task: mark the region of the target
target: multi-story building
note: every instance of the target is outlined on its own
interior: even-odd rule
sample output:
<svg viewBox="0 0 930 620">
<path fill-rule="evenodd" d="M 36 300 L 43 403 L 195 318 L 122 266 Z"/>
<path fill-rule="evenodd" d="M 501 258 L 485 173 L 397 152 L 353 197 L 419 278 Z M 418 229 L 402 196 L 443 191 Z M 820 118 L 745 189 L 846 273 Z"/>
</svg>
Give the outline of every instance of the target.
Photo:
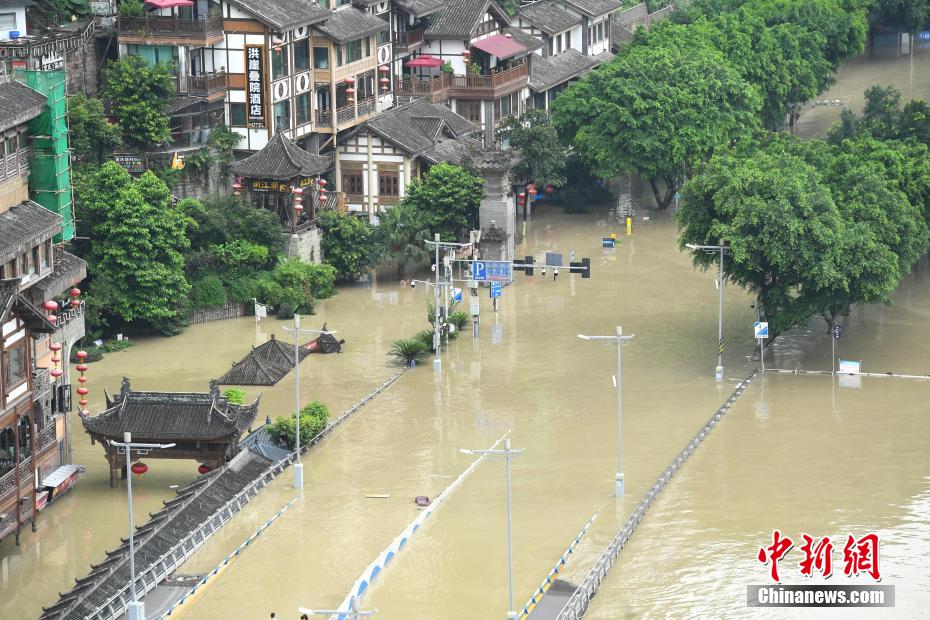
<svg viewBox="0 0 930 620">
<path fill-rule="evenodd" d="M 53 240 L 62 233 L 62 217 L 29 199 L 30 162 L 33 152 L 28 123 L 48 109 L 46 97 L 18 82 L 0 83 L 0 250 L 0 539 L 13 532 L 18 539 L 23 524 L 35 523 L 38 511 L 57 493 L 66 489 L 76 477 L 76 468 L 70 465 L 68 422 L 65 412 L 70 408 L 67 361 L 71 346 L 83 333 L 82 301 L 76 299 L 57 313 L 45 304 L 83 279 L 86 273 L 83 261 L 63 251 Z"/>
</svg>

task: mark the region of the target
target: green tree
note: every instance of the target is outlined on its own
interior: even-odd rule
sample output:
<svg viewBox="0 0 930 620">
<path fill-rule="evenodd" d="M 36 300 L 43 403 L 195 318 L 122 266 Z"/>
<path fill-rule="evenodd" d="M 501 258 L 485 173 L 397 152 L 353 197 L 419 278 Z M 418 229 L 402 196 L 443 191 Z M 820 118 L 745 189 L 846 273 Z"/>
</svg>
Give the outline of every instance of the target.
<svg viewBox="0 0 930 620">
<path fill-rule="evenodd" d="M 313 438 L 325 429 L 330 412 L 327 406 L 319 401 L 312 401 L 300 411 L 300 440 L 301 446 L 308 446 Z M 282 447 L 291 450 L 296 449 L 296 417 L 292 416 L 277 418 L 273 423 L 267 426 L 267 431 L 273 442 Z"/>
<path fill-rule="evenodd" d="M 749 135 L 758 124 L 757 114 L 761 107 L 758 89 L 745 81 L 720 52 L 700 33 L 691 33 L 688 27 L 670 24 L 656 37 L 657 45 L 649 45 L 650 37 L 642 34 L 646 43 L 632 45 L 610 63 L 596 68 L 566 90 L 553 102 L 553 119 L 562 139 L 579 151 L 600 177 L 612 177 L 621 172 L 634 172 L 650 182 L 658 207 L 664 208 L 669 205 L 688 171 L 712 154 L 714 148 Z"/>
<path fill-rule="evenodd" d="M 352 280 L 356 279 L 372 265 L 374 252 L 372 234 L 372 226 L 365 220 L 350 214 L 328 209 L 324 209 L 317 214 L 317 222 L 322 231 L 322 243 L 323 261 L 334 267 L 339 277 Z"/>
<path fill-rule="evenodd" d="M 245 400 L 246 393 L 244 390 L 237 388 L 229 388 L 223 392 L 223 396 L 227 398 L 228 402 L 231 404 L 236 404 L 240 405 L 244 404 Z"/>
<path fill-rule="evenodd" d="M 401 339 L 395 340 L 388 354 L 406 365 L 421 361 L 425 359 L 429 356 L 431 345 L 427 345 L 419 339 L 415 338 L 409 339 Z"/>
<path fill-rule="evenodd" d="M 520 158 L 513 168 L 512 172 L 515 178 L 534 183 L 541 189 L 550 184 L 556 187 L 564 185 L 566 181 L 566 162 L 568 155 L 567 150 L 561 144 L 550 117 L 546 110 L 530 109 L 519 117 L 509 116 L 503 120 L 498 130 L 500 139 L 505 140 L 520 153 Z"/>
<path fill-rule="evenodd" d="M 97 99 L 89 98 L 82 94 L 78 94 L 68 98 L 68 109 L 69 143 L 74 161 L 80 163 L 102 164 L 108 154 L 120 144 L 121 135 L 120 128 L 116 125 L 109 122 L 105 116 L 102 102 Z"/>
<path fill-rule="evenodd" d="M 412 181 L 401 204 L 411 206 L 418 211 L 425 226 L 434 233 L 440 233 L 445 241 L 455 241 L 460 239 L 477 224 L 478 208 L 484 192 L 484 181 L 482 177 L 457 166 L 445 163 L 441 163 L 432 167 L 421 177 Z"/>
<path fill-rule="evenodd" d="M 107 66 L 103 98 L 109 102 L 109 107 L 122 132 L 124 142 L 134 148 L 145 150 L 168 142 L 170 138 L 168 104 L 175 93 L 173 67 L 167 64 L 149 65 L 140 56 L 130 56 L 117 61 L 110 61 Z"/>
<path fill-rule="evenodd" d="M 823 300 L 811 293 L 847 288 L 846 275 L 841 268 L 849 242 L 849 230 L 828 188 L 815 168 L 796 155 L 765 148 L 753 152 L 743 149 L 718 153 L 685 188 L 683 205 L 676 215 L 681 229 L 680 243 L 715 243 L 720 239 L 732 248 L 724 262 L 728 279 L 756 294 L 758 312 L 770 325 L 772 338 L 792 327 L 802 323 L 823 307 Z M 706 269 L 714 265 L 714 257 L 694 252 L 694 263 Z"/>
<path fill-rule="evenodd" d="M 905 28 L 908 33 L 916 33 L 927 23 L 930 16 L 930 2 L 926 0 L 873 0 L 871 15 L 874 22 L 887 26 L 899 26 Z"/>
<path fill-rule="evenodd" d="M 102 302 L 108 315 L 126 323 L 135 323 L 167 330 L 180 318 L 189 287 L 185 278 L 183 252 L 190 246 L 186 235 L 189 219 L 177 208 L 172 206 L 169 188 L 151 172 L 147 172 L 135 181 L 123 168 L 109 161 L 84 180 L 79 190 L 79 219 L 85 219 L 91 224 L 88 269 L 91 280 L 90 290 L 108 296 Z"/>
<path fill-rule="evenodd" d="M 403 280 L 407 271 L 430 262 L 430 255 L 423 242 L 431 236 L 419 211 L 412 205 L 403 202 L 380 214 L 380 224 L 374 229 L 373 238 L 379 264 L 392 263 L 395 267 L 397 280 Z"/>
</svg>

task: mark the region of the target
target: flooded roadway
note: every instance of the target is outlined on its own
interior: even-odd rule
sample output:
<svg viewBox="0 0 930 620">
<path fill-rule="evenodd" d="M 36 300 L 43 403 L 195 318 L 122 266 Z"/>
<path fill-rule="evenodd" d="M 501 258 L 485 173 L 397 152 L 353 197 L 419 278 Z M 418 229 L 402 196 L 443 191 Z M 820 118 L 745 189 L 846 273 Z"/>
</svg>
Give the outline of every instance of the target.
<svg viewBox="0 0 930 620">
<path fill-rule="evenodd" d="M 530 224 L 524 253 L 558 251 L 593 257 L 593 278 L 522 276 L 505 291 L 497 316 L 483 295 L 479 341 L 466 332 L 448 348 L 439 378 L 426 365 L 407 374 L 305 458 L 305 496 L 196 599 L 188 612 L 191 618 L 294 617 L 297 606 L 332 607 L 340 602 L 361 570 L 416 516 L 415 495 L 435 495 L 472 461 L 458 449 L 485 447 L 510 428 L 514 445 L 528 450 L 513 463 L 515 598 L 519 607 L 595 509 L 602 514 L 571 564 L 580 571 L 595 557 L 663 467 L 729 393 L 731 383 L 714 383 L 717 298 L 712 275 L 695 272 L 675 246 L 675 229 L 666 214 L 654 214 L 613 252 L 600 249 L 600 237 L 619 230 L 603 210 L 580 216 L 543 208 Z M 756 383 L 650 513 L 592 608 L 592 617 L 734 615 L 745 609 L 742 590 L 733 598 L 727 588 L 749 584 L 736 571 L 756 571 L 752 553 L 766 531 L 807 529 L 838 536 L 849 530 L 889 528 L 889 546 L 897 539 L 923 542 L 884 548 L 889 582 L 899 584 L 899 598 L 919 607 L 925 599 L 907 594 L 899 576 L 918 574 L 927 544 L 927 460 L 911 453 L 930 428 L 921 411 L 929 385 L 874 378 L 855 391 L 837 389 L 835 414 L 829 378 L 775 376 Z M 507 600 L 503 464 L 486 461 L 440 509 L 374 586 L 364 602 L 386 618 L 502 618 Z M 103 450 L 90 444 L 76 423 L 74 461 L 89 466 L 75 491 L 42 513 L 38 534 L 27 533 L 19 549 L 9 540 L 0 544 L 0 616 L 34 616 L 126 534 L 125 487 L 109 490 Z M 395 372 L 386 352 L 393 340 L 424 328 L 429 292 L 388 284 L 340 290 L 338 297 L 320 303 L 318 317 L 349 341 L 342 356 L 311 356 L 301 365 L 302 393 L 340 411 Z M 283 329 L 273 318 L 256 327 L 251 318 L 193 326 L 178 338 L 148 340 L 91 366 L 92 411 L 101 410 L 103 386 L 115 391 L 125 374 L 137 389 L 200 390 L 254 344 Z M 914 337 L 930 316 L 926 263 L 898 290 L 895 307 L 855 309 L 840 344 L 842 357 L 863 360 L 864 370 L 925 373 L 930 345 Z M 208 570 L 293 496 L 287 471 L 183 568 L 191 574 Z M 614 348 L 577 340 L 576 333 L 610 334 L 618 323 L 637 337 L 624 350 L 624 452 L 627 498 L 611 498 L 615 462 Z M 753 313 L 744 292 L 726 288 L 727 376 L 742 378 L 748 371 Z M 150 472 L 134 484 L 137 515 L 149 512 L 195 475 L 196 463 L 149 460 Z M 776 366 L 829 367 L 829 343 L 821 323 L 780 338 L 767 362 Z M 293 405 L 293 380 L 291 376 L 263 391 L 261 415 L 288 415 Z M 760 492 L 759 474 L 777 469 L 783 473 L 771 491 Z M 860 82 L 843 92 L 844 74 L 832 98 L 854 97 L 864 88 Z M 868 422 L 880 415 L 884 422 L 870 450 Z M 888 64 L 864 64 L 859 71 L 875 67 L 874 79 L 891 75 Z M 816 484 L 809 462 L 816 462 L 829 475 Z M 838 109 L 813 108 L 811 116 L 838 114 Z M 800 128 L 817 124 L 805 114 Z"/>
</svg>

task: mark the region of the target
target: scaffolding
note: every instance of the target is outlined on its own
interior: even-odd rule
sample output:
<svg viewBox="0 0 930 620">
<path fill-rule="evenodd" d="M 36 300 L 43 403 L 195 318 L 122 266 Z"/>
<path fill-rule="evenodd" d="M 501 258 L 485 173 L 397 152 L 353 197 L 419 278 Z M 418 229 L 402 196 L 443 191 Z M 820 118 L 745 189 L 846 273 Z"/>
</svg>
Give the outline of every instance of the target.
<svg viewBox="0 0 930 620">
<path fill-rule="evenodd" d="M 19 70 L 17 74 L 17 79 L 47 97 L 47 105 L 42 114 L 30 121 L 28 127 L 33 138 L 32 153 L 30 161 L 29 188 L 34 201 L 51 211 L 60 215 L 62 219 L 62 231 L 53 239 L 56 243 L 70 240 L 75 236 L 68 136 L 66 86 L 65 71 Z"/>
</svg>

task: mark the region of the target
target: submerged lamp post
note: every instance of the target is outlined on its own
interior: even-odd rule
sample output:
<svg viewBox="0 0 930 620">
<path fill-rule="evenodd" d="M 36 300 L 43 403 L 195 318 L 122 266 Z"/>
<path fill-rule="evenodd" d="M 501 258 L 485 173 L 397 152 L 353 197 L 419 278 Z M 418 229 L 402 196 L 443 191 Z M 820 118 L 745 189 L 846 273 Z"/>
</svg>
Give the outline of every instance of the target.
<svg viewBox="0 0 930 620">
<path fill-rule="evenodd" d="M 127 431 L 124 435 L 124 442 L 109 441 L 110 446 L 117 448 L 117 454 L 125 454 L 126 460 L 126 470 L 129 528 L 129 557 L 131 601 L 127 605 L 127 620 L 145 620 L 144 602 L 138 600 L 135 581 L 134 546 L 134 526 L 132 496 L 132 478 L 131 453 L 134 449 L 138 455 L 143 455 L 154 449 L 167 449 L 175 446 L 175 443 L 164 444 L 148 443 L 133 443 L 131 439 L 131 433 Z"/>
<path fill-rule="evenodd" d="M 510 461 L 513 456 L 523 453 L 526 449 L 511 449 L 509 436 L 504 441 L 504 449 L 476 450 L 461 449 L 461 453 L 486 456 L 495 456 L 504 455 L 505 459 L 506 492 L 507 504 L 507 524 L 508 560 L 509 605 L 506 616 L 507 620 L 514 620 L 518 617 L 514 609 L 513 584 L 513 556 L 512 533 L 511 494 Z"/>
<path fill-rule="evenodd" d="M 635 335 L 625 336 L 622 335 L 622 327 L 616 326 L 616 335 L 610 336 L 591 336 L 578 334 L 578 338 L 585 340 L 612 341 L 617 342 L 617 374 L 615 378 L 615 382 L 617 398 L 617 447 L 618 459 L 617 472 L 615 478 L 615 495 L 621 498 L 624 494 L 624 476 L 622 468 L 622 411 L 621 388 L 622 353 L 622 346 L 624 342 L 633 339 Z"/>
<path fill-rule="evenodd" d="M 285 332 L 294 332 L 294 363 L 295 385 L 295 411 L 296 423 L 294 479 L 294 487 L 302 491 L 303 485 L 303 467 L 300 458 L 300 413 L 301 409 L 300 402 L 299 353 L 299 339 L 301 333 L 324 334 L 332 334 L 336 331 L 304 329 L 300 328 L 300 315 L 295 313 L 294 316 L 294 328 L 284 327 Z"/>
<path fill-rule="evenodd" d="M 725 253 L 730 251 L 730 247 L 726 245 L 722 242 L 718 245 L 686 244 L 686 247 L 694 251 L 702 250 L 706 253 L 712 254 L 719 253 L 719 269 L 717 282 L 718 286 L 719 296 L 718 327 L 718 358 L 715 373 L 716 380 L 723 380 L 724 370 L 722 359 L 722 354 L 724 350 L 723 323 L 723 299 L 724 277 L 723 265 Z"/>
</svg>

